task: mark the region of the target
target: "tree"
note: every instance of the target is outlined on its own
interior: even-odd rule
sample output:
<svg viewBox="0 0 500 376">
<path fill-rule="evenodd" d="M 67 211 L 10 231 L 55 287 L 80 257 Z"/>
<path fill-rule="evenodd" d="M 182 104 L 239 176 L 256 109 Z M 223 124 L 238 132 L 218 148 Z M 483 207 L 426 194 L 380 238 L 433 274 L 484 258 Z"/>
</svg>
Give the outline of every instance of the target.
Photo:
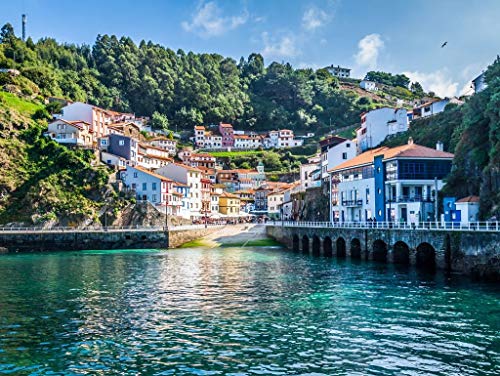
<svg viewBox="0 0 500 376">
<path fill-rule="evenodd" d="M 15 38 L 14 30 L 13 26 L 9 23 L 7 23 L 1 28 L 0 33 L 0 43 L 8 43 L 14 38 Z"/>
<path fill-rule="evenodd" d="M 169 124 L 168 119 L 165 115 L 155 111 L 152 116 L 151 123 L 152 128 L 158 130 L 162 130 L 167 131 L 168 129 Z"/>
<path fill-rule="evenodd" d="M 413 82 L 410 88 L 411 92 L 417 96 L 422 96 L 424 95 L 424 91 L 420 83 L 418 82 Z"/>
</svg>

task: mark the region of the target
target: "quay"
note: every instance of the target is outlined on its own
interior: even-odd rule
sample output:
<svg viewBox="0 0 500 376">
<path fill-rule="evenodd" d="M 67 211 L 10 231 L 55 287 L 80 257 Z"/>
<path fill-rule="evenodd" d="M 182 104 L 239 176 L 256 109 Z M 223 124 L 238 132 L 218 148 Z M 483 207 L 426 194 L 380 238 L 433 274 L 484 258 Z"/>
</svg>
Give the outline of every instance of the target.
<svg viewBox="0 0 500 376">
<path fill-rule="evenodd" d="M 121 249 L 162 248 L 175 248 L 185 243 L 208 235 L 224 227 L 223 225 L 186 225 L 171 227 L 121 227 L 87 228 L 58 227 L 45 229 L 34 227 L 0 227 L 0 252 L 35 252 L 65 250 L 88 250 Z"/>
<path fill-rule="evenodd" d="M 406 265 L 412 265 L 425 270 L 439 269 L 493 281 L 500 281 L 500 239 L 499 222 L 482 222 L 472 223 L 465 227 L 456 224 L 428 222 L 413 226 L 405 223 L 384 222 L 366 223 L 296 222 L 284 221 L 267 223 L 267 234 L 291 250 L 320 256 L 371 260 Z"/>
</svg>

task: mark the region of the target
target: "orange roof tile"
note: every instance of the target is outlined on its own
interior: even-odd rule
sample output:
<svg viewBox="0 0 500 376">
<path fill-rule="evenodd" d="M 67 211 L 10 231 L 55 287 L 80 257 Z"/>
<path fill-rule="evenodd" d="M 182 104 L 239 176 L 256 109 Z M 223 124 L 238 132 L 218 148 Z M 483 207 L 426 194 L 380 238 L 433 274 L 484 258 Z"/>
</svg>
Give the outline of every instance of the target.
<svg viewBox="0 0 500 376">
<path fill-rule="evenodd" d="M 478 203 L 480 200 L 479 196 L 475 196 L 471 195 L 463 198 L 456 201 L 456 203 Z"/>
<path fill-rule="evenodd" d="M 135 167 L 129 166 L 132 168 L 150 175 L 151 176 L 158 178 L 164 181 L 174 182 L 173 181 L 173 180 L 159 174 L 153 172 L 143 167 L 139 166 L 133 166 Z"/>
</svg>

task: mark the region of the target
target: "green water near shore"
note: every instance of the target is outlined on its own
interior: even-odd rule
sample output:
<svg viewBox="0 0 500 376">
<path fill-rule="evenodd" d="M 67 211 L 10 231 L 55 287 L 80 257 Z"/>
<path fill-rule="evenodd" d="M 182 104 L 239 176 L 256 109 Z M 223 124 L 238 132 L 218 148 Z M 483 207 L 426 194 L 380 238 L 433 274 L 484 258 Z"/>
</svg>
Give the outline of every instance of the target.
<svg viewBox="0 0 500 376">
<path fill-rule="evenodd" d="M 148 250 L 64 252 L 43 254 L 1 255 L 0 263 L 0 374 L 65 375 L 91 374 L 192 375 L 338 375 L 372 374 L 377 375 L 497 375 L 500 371 L 500 289 L 493 285 L 476 283 L 464 278 L 422 274 L 413 269 L 400 269 L 392 265 L 311 257 L 273 248 L 233 248 Z"/>
</svg>

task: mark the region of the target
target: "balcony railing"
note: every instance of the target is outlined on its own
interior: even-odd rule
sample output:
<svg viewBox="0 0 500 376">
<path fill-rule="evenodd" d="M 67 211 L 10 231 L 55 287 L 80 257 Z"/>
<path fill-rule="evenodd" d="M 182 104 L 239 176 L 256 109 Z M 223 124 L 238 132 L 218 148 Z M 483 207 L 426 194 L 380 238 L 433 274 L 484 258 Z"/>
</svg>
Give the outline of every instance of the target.
<svg viewBox="0 0 500 376">
<path fill-rule="evenodd" d="M 357 199 L 355 200 L 342 200 L 342 206 L 362 206 L 363 204 L 363 200 L 361 199 Z"/>
<path fill-rule="evenodd" d="M 388 198 L 386 202 L 430 202 L 428 203 L 434 202 L 434 200 L 431 196 L 411 195 L 403 195 L 401 196 Z"/>
</svg>

